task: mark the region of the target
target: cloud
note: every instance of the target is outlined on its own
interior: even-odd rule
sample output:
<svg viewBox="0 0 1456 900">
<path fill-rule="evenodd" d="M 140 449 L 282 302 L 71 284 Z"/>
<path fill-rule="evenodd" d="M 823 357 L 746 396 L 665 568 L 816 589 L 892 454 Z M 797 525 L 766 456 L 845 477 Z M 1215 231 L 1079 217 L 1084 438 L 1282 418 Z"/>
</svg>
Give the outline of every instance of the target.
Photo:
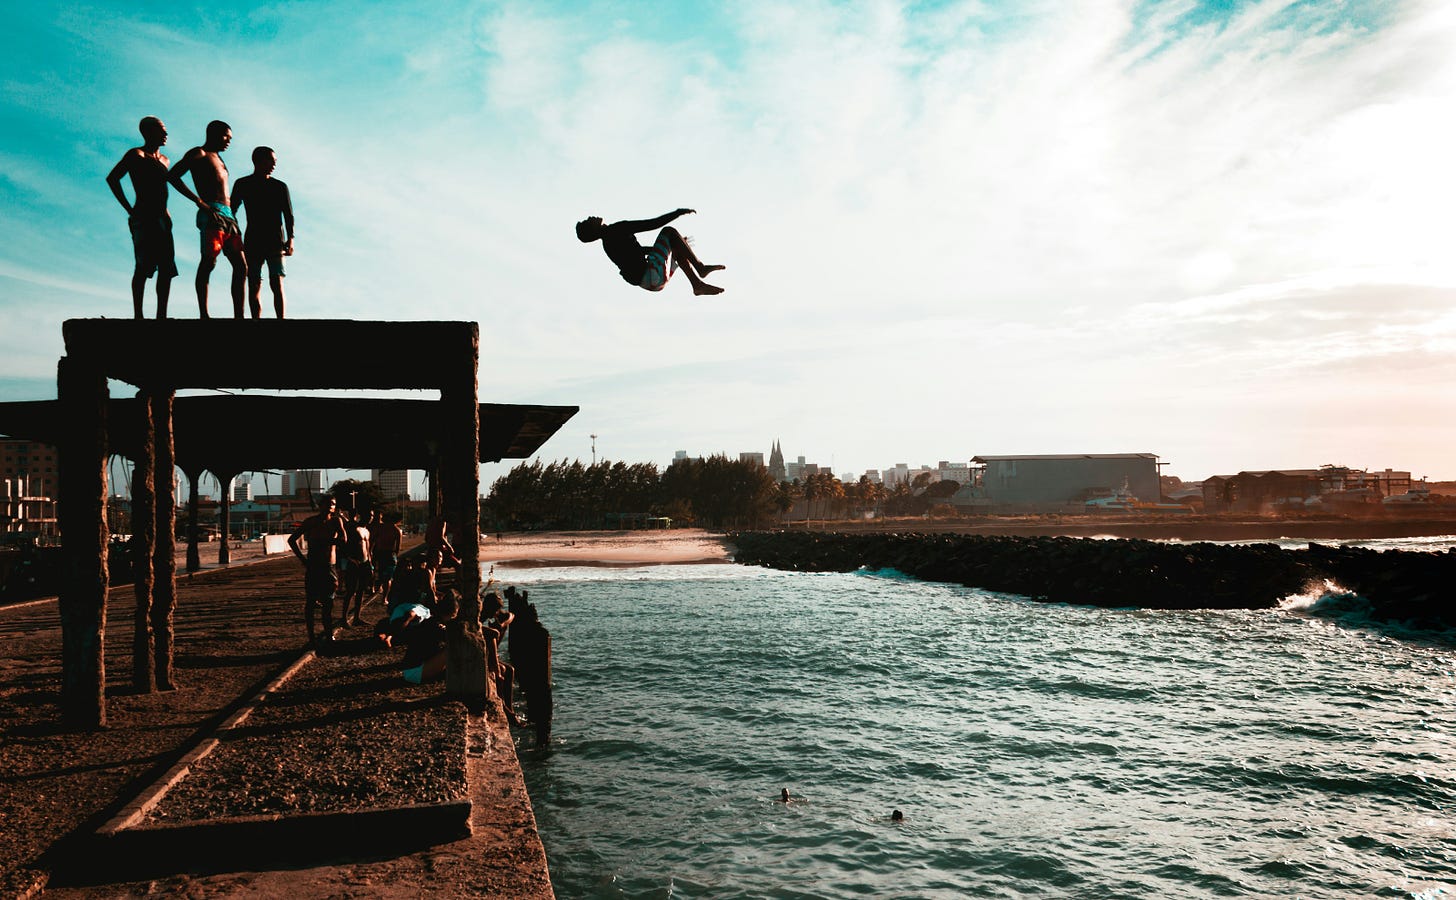
<svg viewBox="0 0 1456 900">
<path fill-rule="evenodd" d="M 218 12 L 198 26 L 111 7 L 19 23 L 47 52 L 32 71 L 0 63 L 9 98 L 0 197 L 14 212 L 0 228 L 0 271 L 30 286 L 0 298 L 6 320 L 54 331 L 56 299 L 86 314 L 126 314 L 129 255 L 118 210 L 99 179 L 133 138 L 137 115 L 156 111 L 169 121 L 175 158 L 220 114 L 235 127 L 234 175 L 255 143 L 275 146 L 298 211 L 299 243 L 287 283 L 295 316 L 471 319 L 483 323 L 482 395 L 489 399 L 583 404 L 576 430 L 634 431 L 633 450 L 662 460 L 676 444 L 766 440 L 783 432 L 858 471 L 928 450 L 954 458 L 1026 445 L 1071 451 L 1132 441 L 1200 463 L 1214 452 L 1258 456 L 1261 421 L 1239 450 L 1188 408 L 1235 412 L 1253 383 L 1267 386 L 1251 404 L 1400 386 L 1440 371 L 1452 336 L 1447 306 L 1456 277 L 1445 221 L 1456 198 L 1456 128 L 1447 112 L 1456 88 L 1456 18 L 1447 3 L 1246 4 L 1231 13 L 1185 4 L 881 3 L 754 3 L 658 11 L 649 23 L 611 5 L 443 4 L 426 17 L 382 5 L 283 5 L 241 14 Z M 680 284 L 651 296 L 621 283 L 597 248 L 575 242 L 569 225 L 593 210 L 611 218 L 648 216 L 682 204 L 701 210 L 681 223 L 709 259 L 728 263 L 722 299 L 693 299 Z M 191 224 L 174 208 L 180 252 L 173 307 L 190 308 Z M 1414 429 L 1410 453 L 1436 456 L 1428 429 Z"/>
</svg>

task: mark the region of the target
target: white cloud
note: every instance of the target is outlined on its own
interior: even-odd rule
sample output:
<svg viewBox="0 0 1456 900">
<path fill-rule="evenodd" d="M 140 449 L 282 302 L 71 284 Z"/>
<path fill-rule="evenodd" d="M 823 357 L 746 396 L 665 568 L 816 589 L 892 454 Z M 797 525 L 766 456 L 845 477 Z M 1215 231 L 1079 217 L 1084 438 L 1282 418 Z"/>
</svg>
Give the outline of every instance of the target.
<svg viewBox="0 0 1456 900">
<path fill-rule="evenodd" d="M 1017 450 L 1152 449 L 1206 470 L 1260 466 L 1264 454 L 1309 452 L 1248 409 L 1288 401 L 1334 410 L 1318 397 L 1402 391 L 1441 366 L 1453 332 L 1445 308 L 1456 274 L 1446 221 L 1455 200 L 1456 19 L 1446 3 L 1408 3 L 1374 10 L 1258 2 L 1230 21 L 1187 26 L 1188 4 L 1001 7 L 948 3 L 927 12 L 897 3 L 763 4 L 724 6 L 713 29 L 650 36 L 635 23 L 586 12 L 569 18 L 517 3 L 448 6 L 432 22 L 371 5 L 343 30 L 327 9 L 280 7 L 267 14 L 268 41 L 233 33 L 225 42 L 116 18 L 119 72 L 170 73 L 175 155 L 218 109 L 235 125 L 235 175 L 255 142 L 275 145 L 299 212 L 299 254 L 290 263 L 290 306 L 299 317 L 479 318 L 485 343 L 481 390 L 486 399 L 583 404 L 585 410 L 558 440 L 563 448 L 593 429 L 639 433 L 615 445 L 661 460 L 692 436 L 755 447 L 779 435 L 855 471 L 899 461 Z M 706 257 L 729 264 L 723 298 L 693 299 L 682 284 L 654 296 L 624 286 L 597 249 L 576 243 L 570 224 L 585 214 L 645 217 L 686 203 L 702 212 L 681 222 Z M 119 228 L 90 214 L 110 203 L 96 172 L 79 172 L 56 188 L 76 223 L 29 222 L 27 228 L 89 233 L 100 262 L 67 274 L 81 293 L 110 292 L 125 310 L 126 252 Z M 1401 466 L 1440 456 L 1433 432 L 1412 413 L 1397 421 L 1381 420 L 1409 437 L 1402 457 L 1365 460 Z M 3 272 L 59 270 L 73 243 L 53 236 L 23 260 L 0 248 Z M 6 142 L 0 148 L 27 197 L 47 188 L 37 162 Z M 1352 427 L 1347 459 L 1392 447 Z M 1452 400 L 1424 391 L 1426 419 L 1456 412 Z M 172 305 L 189 310 L 188 248 Z M 224 77 L 192 84 L 175 73 L 220 68 Z M 178 220 L 179 247 L 190 248 L 190 223 Z"/>
</svg>

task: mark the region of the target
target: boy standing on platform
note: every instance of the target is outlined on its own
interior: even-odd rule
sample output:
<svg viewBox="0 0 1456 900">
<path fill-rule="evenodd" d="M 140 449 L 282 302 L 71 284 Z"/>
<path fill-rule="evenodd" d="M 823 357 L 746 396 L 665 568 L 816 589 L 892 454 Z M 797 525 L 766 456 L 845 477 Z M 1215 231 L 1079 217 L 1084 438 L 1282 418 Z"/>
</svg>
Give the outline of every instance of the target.
<svg viewBox="0 0 1456 900">
<path fill-rule="evenodd" d="M 135 318 L 143 318 L 143 302 L 146 280 L 156 272 L 157 319 L 165 319 L 171 279 L 177 275 L 171 220 L 167 210 L 168 158 L 159 151 L 168 138 L 165 126 L 158 117 L 148 116 L 139 121 L 139 130 L 144 140 L 143 145 L 128 150 L 106 178 L 108 185 L 128 215 L 128 222 L 134 246 L 135 267 L 131 284 Z M 134 205 L 128 202 L 120 184 L 124 176 L 130 176 L 135 199 Z"/>
<path fill-rule="evenodd" d="M 235 318 L 243 319 L 243 295 L 246 267 L 240 230 L 229 202 L 229 172 L 220 155 L 230 145 L 232 133 L 228 123 L 215 120 L 207 124 L 205 145 L 190 149 L 170 171 L 169 180 L 173 187 L 198 206 L 197 223 L 201 238 L 201 253 L 195 282 L 201 318 L 208 318 L 208 282 L 219 253 L 224 253 L 232 266 L 231 289 Z M 191 173 L 196 193 L 187 187 L 181 176 Z"/>
<path fill-rule="evenodd" d="M 254 173 L 239 179 L 234 186 L 230 206 L 234 213 L 241 207 L 246 214 L 247 224 L 243 245 L 248 269 L 249 300 L 252 317 L 259 318 L 261 314 L 261 290 L 262 270 L 266 264 L 277 319 L 284 318 L 285 300 L 282 280 L 285 274 L 283 257 L 293 255 L 294 220 L 289 189 L 285 183 L 271 176 L 277 165 L 276 153 L 270 148 L 259 146 L 252 153 Z"/>
</svg>

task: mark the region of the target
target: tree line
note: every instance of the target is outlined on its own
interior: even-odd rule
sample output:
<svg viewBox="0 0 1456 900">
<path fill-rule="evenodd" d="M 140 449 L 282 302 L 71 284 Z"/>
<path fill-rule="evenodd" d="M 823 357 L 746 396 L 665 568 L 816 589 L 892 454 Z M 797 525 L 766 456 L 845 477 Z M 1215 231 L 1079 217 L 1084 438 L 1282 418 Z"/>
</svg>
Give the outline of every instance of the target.
<svg viewBox="0 0 1456 900">
<path fill-rule="evenodd" d="M 864 477 L 846 484 L 828 472 L 816 472 L 790 482 L 778 483 L 761 463 L 731 459 L 721 454 L 701 459 L 679 459 L 662 471 L 653 463 L 559 461 L 520 463 L 493 483 L 481 506 L 488 526 L 499 529 L 561 529 L 584 530 L 625 526 L 642 517 L 670 517 L 675 525 L 697 525 L 713 528 L 756 528 L 782 523 L 792 514 L 807 521 L 867 515 L 909 516 L 935 512 L 959 486 L 954 482 L 932 483 L 926 474 L 888 490 Z"/>
</svg>

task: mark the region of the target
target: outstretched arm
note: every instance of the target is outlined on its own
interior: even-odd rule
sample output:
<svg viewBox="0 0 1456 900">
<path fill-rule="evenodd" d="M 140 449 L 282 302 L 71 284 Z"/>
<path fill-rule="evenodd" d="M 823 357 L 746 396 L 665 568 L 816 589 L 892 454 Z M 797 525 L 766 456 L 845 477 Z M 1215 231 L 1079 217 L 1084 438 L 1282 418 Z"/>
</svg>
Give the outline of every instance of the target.
<svg viewBox="0 0 1456 900">
<path fill-rule="evenodd" d="M 647 231 L 654 231 L 659 229 L 685 214 L 694 214 L 696 210 L 685 208 L 680 208 L 676 210 L 650 220 L 641 220 L 627 221 L 619 224 L 627 227 L 634 233 L 639 233 Z"/>
</svg>

